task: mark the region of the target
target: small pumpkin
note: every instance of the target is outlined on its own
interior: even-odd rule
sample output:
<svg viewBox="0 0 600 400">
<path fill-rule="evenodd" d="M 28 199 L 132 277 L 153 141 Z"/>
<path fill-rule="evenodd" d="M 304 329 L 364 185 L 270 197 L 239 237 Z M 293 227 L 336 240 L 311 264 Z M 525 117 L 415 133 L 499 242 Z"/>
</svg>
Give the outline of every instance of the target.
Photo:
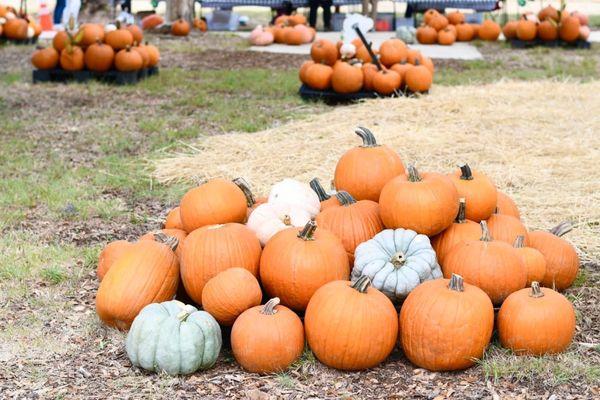
<svg viewBox="0 0 600 400">
<path fill-rule="evenodd" d="M 419 93 L 426 92 L 430 89 L 433 82 L 433 76 L 430 70 L 423 65 L 422 66 L 420 61 L 416 60 L 415 65 L 407 70 L 405 74 L 405 82 L 406 86 L 411 92 L 415 93 Z"/>
<path fill-rule="evenodd" d="M 578 18 L 580 22 L 580 26 L 588 26 L 589 24 L 589 19 L 588 15 L 578 11 L 575 11 L 571 13 L 571 15 Z"/>
<path fill-rule="evenodd" d="M 459 25 L 464 23 L 465 21 L 465 16 L 462 12 L 458 11 L 453 11 L 447 15 L 448 20 L 450 24 L 458 26 Z"/>
<path fill-rule="evenodd" d="M 516 239 L 514 245 L 515 248 L 520 255 L 524 263 L 527 273 L 527 281 L 526 286 L 531 286 L 532 282 L 538 282 L 544 279 L 546 271 L 546 261 L 542 253 L 534 248 L 529 247 L 525 247 L 524 243 L 525 237 L 520 234 Z"/>
<path fill-rule="evenodd" d="M 314 178 L 308 183 L 311 188 L 317 195 L 320 201 L 320 210 L 323 211 L 330 207 L 339 206 L 340 202 L 338 198 L 334 195 L 329 194 L 323 187 L 320 182 L 318 178 Z"/>
<path fill-rule="evenodd" d="M 484 291 L 473 285 L 465 283 L 460 275 L 452 274 L 451 279 L 437 279 L 423 283 L 410 293 L 402 306 L 399 319 L 400 340 L 404 354 L 413 364 L 431 371 L 449 371 L 465 369 L 473 365 L 477 359 L 481 359 L 490 341 L 494 325 L 494 312 L 492 303 Z"/>
<path fill-rule="evenodd" d="M 487 41 L 496 41 L 500 35 L 501 29 L 499 25 L 493 20 L 487 19 L 482 23 L 478 29 L 478 35 L 480 39 Z"/>
<path fill-rule="evenodd" d="M 169 229 L 179 229 L 184 230 L 184 228 L 182 222 L 181 223 L 180 207 L 176 207 L 171 210 L 168 213 L 165 220 L 164 227 L 164 228 Z"/>
<path fill-rule="evenodd" d="M 125 49 L 129 46 L 133 46 L 134 40 L 132 33 L 126 29 L 122 28 L 118 28 L 117 30 L 110 31 L 105 34 L 105 43 L 112 47 L 116 52 Z"/>
<path fill-rule="evenodd" d="M 303 44 L 312 42 L 314 36 L 313 33 L 310 28 L 305 25 L 299 24 L 301 25 L 295 25 L 293 29 L 298 32 L 299 32 L 300 36 L 300 44 Z"/>
<path fill-rule="evenodd" d="M 496 240 L 503 241 L 510 244 L 514 243 L 518 236 L 523 236 L 524 240 L 524 245 L 529 245 L 528 233 L 527 229 L 521 221 L 513 216 L 500 214 L 493 214 L 487 219 L 487 223 L 491 236 Z"/>
<path fill-rule="evenodd" d="M 97 276 L 100 282 L 112 266 L 125 252 L 133 246 L 133 243 L 123 240 L 119 240 L 108 243 L 101 252 L 99 256 L 97 267 Z"/>
<path fill-rule="evenodd" d="M 524 41 L 530 41 L 536 38 L 537 32 L 537 24 L 533 21 L 526 18 L 522 18 L 517 22 L 516 34 L 517 38 Z"/>
<path fill-rule="evenodd" d="M 453 45 L 456 40 L 456 32 L 454 28 L 454 30 L 449 28 L 449 26 L 438 32 L 438 44 L 443 45 Z"/>
<path fill-rule="evenodd" d="M 132 365 L 151 371 L 159 372 L 163 371 L 171 375 L 190 374 L 198 370 L 204 370 L 210 368 L 216 363 L 222 344 L 222 337 L 220 328 L 216 320 L 208 313 L 204 311 L 199 311 L 194 307 L 175 300 L 161 303 L 150 304 L 143 308 L 140 313 L 135 319 L 127 336 L 126 343 L 126 351 Z"/>
<path fill-rule="evenodd" d="M 314 354 L 323 364 L 336 369 L 354 371 L 375 367 L 386 359 L 395 346 L 398 333 L 398 317 L 392 302 L 380 291 L 370 286 L 370 280 L 366 275 L 354 282 L 342 281 L 330 282 L 317 290 L 310 300 L 305 315 L 305 328 L 307 341 Z"/>
<path fill-rule="evenodd" d="M 438 39 L 438 33 L 432 26 L 424 25 L 416 29 L 416 37 L 418 42 L 422 44 L 433 44 L 437 43 Z"/>
<path fill-rule="evenodd" d="M 340 239 L 326 229 L 318 228 L 314 221 L 309 221 L 304 228 L 288 228 L 274 235 L 264 248 L 260 263 L 260 278 L 266 293 L 272 297 L 278 296 L 283 304 L 297 311 L 304 311 L 311 297 L 318 288 L 331 281 L 349 278 L 349 261 L 344 247 Z"/>
<path fill-rule="evenodd" d="M 386 40 L 382 43 L 379 49 L 379 61 L 386 67 L 390 67 L 397 63 L 405 62 L 407 57 L 407 48 L 405 44 L 402 40 L 395 38 Z"/>
<path fill-rule="evenodd" d="M 495 185 L 489 177 L 481 172 L 471 169 L 467 163 L 460 165 L 459 170 L 449 175 L 459 194 L 459 196 L 465 198 L 466 202 L 469 206 L 466 211 L 466 218 L 473 221 L 478 222 L 488 219 L 496 209 L 497 201 L 497 190 Z M 514 237 L 510 242 L 514 242 Z"/>
<path fill-rule="evenodd" d="M 312 217 L 311 213 L 304 209 L 295 207 L 289 203 L 279 202 L 272 203 L 267 202 L 258 206 L 250 215 L 246 224 L 255 234 L 263 246 L 277 233 L 289 227 L 303 227 Z"/>
<path fill-rule="evenodd" d="M 366 46 L 362 45 L 363 46 L 357 47 L 356 51 L 355 58 L 363 62 L 364 63 L 370 63 L 374 62 Z M 373 51 L 376 56 L 377 54 L 376 50 L 371 50 Z"/>
<path fill-rule="evenodd" d="M 326 39 L 319 39 L 312 44 L 310 53 L 311 57 L 315 63 L 320 64 L 325 64 L 331 66 L 335 64 L 338 59 L 338 49 L 334 43 Z"/>
<path fill-rule="evenodd" d="M 332 79 L 333 71 L 332 67 L 328 65 L 324 65 L 316 62 L 312 65 L 306 70 L 306 84 L 310 87 L 314 89 L 321 90 L 326 90 L 330 88 Z"/>
<path fill-rule="evenodd" d="M 283 43 L 287 44 L 288 45 L 299 45 L 303 43 L 303 36 L 301 32 L 289 26 L 283 28 Z"/>
<path fill-rule="evenodd" d="M 62 50 L 60 58 L 60 64 L 61 68 L 67 71 L 78 71 L 83 70 L 85 66 L 84 59 L 84 54 L 82 49 L 78 46 L 70 45 L 70 44 Z"/>
<path fill-rule="evenodd" d="M 222 325 L 227 326 L 231 326 L 239 315 L 250 308 L 261 304 L 262 296 L 261 288 L 255 276 L 250 272 L 244 268 L 234 267 L 221 272 L 207 282 L 202 292 L 202 308 L 209 313 Z"/>
<path fill-rule="evenodd" d="M 544 256 L 546 261 L 546 273 L 543 280 L 539 283 L 546 287 L 553 288 L 558 291 L 562 291 L 570 287 L 575 279 L 579 270 L 580 262 L 579 258 L 575 249 L 571 244 L 561 237 L 571 231 L 574 227 L 568 222 L 564 222 L 548 231 L 533 231 L 529 233 L 529 246 L 534 248 L 541 252 Z"/>
<path fill-rule="evenodd" d="M 474 39 L 475 35 L 475 31 L 472 25 L 470 24 L 463 23 L 456 25 L 456 40 L 462 42 L 470 41 Z"/>
<path fill-rule="evenodd" d="M 111 46 L 105 44 L 100 41 L 89 46 L 86 50 L 84 57 L 84 61 L 87 69 L 91 71 L 100 72 L 106 72 L 112 68 L 115 56 L 115 53 Z"/>
<path fill-rule="evenodd" d="M 124 49 L 119 51 L 115 56 L 114 62 L 115 68 L 119 71 L 127 72 L 136 71 L 142 69 L 144 64 L 142 56 L 137 52 L 133 51 L 131 47 L 129 46 Z"/>
<path fill-rule="evenodd" d="M 336 166 L 334 176 L 334 186 L 339 190 L 347 191 L 357 200 L 366 200 L 379 201 L 380 193 L 384 186 L 391 180 L 405 171 L 401 158 L 396 152 L 386 145 L 378 144 L 374 135 L 368 128 L 360 127 L 354 131 L 362 140 L 362 145 L 346 151 L 340 158 Z"/>
<path fill-rule="evenodd" d="M 520 213 L 517 207 L 515 202 L 507 195 L 501 191 L 497 191 L 497 200 L 496 213 L 501 214 L 510 215 L 520 220 Z"/>
<path fill-rule="evenodd" d="M 249 39 L 251 44 L 257 46 L 266 46 L 272 44 L 275 40 L 274 36 L 272 32 L 264 29 L 259 25 L 252 31 Z"/>
<path fill-rule="evenodd" d="M 290 16 L 289 20 L 288 20 L 291 26 L 306 25 L 307 21 L 306 17 L 302 14 L 297 14 L 297 13 Z"/>
<path fill-rule="evenodd" d="M 181 37 L 188 36 L 191 30 L 191 27 L 189 23 L 185 20 L 180 18 L 172 24 L 171 30 L 171 34 L 175 36 L 179 36 Z"/>
<path fill-rule="evenodd" d="M 432 236 L 441 232 L 451 225 L 457 214 L 459 206 L 458 193 L 448 177 L 435 173 L 429 173 L 419 174 L 414 166 L 409 166 L 407 175 L 400 175 L 388 182 L 381 192 L 379 201 L 380 207 L 380 214 L 385 226 L 389 228 L 400 228 L 409 229 L 428 236 Z"/>
<path fill-rule="evenodd" d="M 400 228 L 400 229 L 387 229 L 377 234 L 371 239 L 356 246 L 354 267 L 352 271 L 352 280 L 356 281 L 363 276 L 369 276 L 373 286 L 382 292 L 395 302 L 403 300 L 416 287 L 425 281 L 442 277 L 442 273 L 436 258 L 436 254 L 432 247 L 428 237 L 409 230 Z"/>
<path fill-rule="evenodd" d="M 313 60 L 311 60 L 304 61 L 299 70 L 299 78 L 302 83 L 307 84 L 307 77 L 308 69 L 315 64 Z"/>
<path fill-rule="evenodd" d="M 559 35 L 561 39 L 567 42 L 572 42 L 576 41 L 579 37 L 580 29 L 580 23 L 579 19 L 575 16 L 568 16 L 562 19 L 559 26 Z"/>
<path fill-rule="evenodd" d="M 334 65 L 331 83 L 332 81 L 332 87 L 335 92 L 344 94 L 353 93 L 360 91 L 363 85 L 364 77 L 362 70 L 353 66 L 346 62 L 339 61 Z"/>
<path fill-rule="evenodd" d="M 43 70 L 53 69 L 57 67 L 59 62 L 59 55 L 57 51 L 52 47 L 47 48 L 38 48 L 33 54 L 31 60 L 33 66 L 38 69 Z"/>
<path fill-rule="evenodd" d="M 372 80 L 372 85 L 374 90 L 378 93 L 384 96 L 394 94 L 398 90 L 399 90 L 402 84 L 402 79 L 400 75 L 395 71 L 386 69 L 376 72 Z"/>
<path fill-rule="evenodd" d="M 301 355 L 304 349 L 304 330 L 302 322 L 296 314 L 285 306 L 279 305 L 279 298 L 273 298 L 263 306 L 258 306 L 248 309 L 237 318 L 232 328 L 231 335 L 231 344 L 233 353 L 236 360 L 245 370 L 257 373 L 271 373 L 284 371 Z"/>
<path fill-rule="evenodd" d="M 417 65 L 417 63 L 422 63 L 422 55 L 420 51 L 413 49 L 408 49 L 407 58 L 407 63 L 414 65 Z"/>
</svg>

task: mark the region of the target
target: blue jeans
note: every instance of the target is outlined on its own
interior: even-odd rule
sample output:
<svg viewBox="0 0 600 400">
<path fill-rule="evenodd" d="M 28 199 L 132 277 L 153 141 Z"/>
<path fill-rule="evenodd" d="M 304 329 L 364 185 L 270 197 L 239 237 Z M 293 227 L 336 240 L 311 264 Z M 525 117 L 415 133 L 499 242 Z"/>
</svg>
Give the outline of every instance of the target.
<svg viewBox="0 0 600 400">
<path fill-rule="evenodd" d="M 53 22 L 55 25 L 61 23 L 64 8 L 66 7 L 66 0 L 57 0 L 53 15 Z"/>
</svg>

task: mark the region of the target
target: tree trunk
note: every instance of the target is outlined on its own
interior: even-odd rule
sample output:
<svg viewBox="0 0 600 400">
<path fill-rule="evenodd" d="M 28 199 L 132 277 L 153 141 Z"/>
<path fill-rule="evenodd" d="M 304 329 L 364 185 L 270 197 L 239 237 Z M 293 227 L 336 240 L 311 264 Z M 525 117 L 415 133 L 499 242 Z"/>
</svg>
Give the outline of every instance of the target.
<svg viewBox="0 0 600 400">
<path fill-rule="evenodd" d="M 167 7 L 166 10 L 166 14 L 167 20 L 171 22 L 176 20 L 180 18 L 184 19 L 191 23 L 192 23 L 194 11 L 194 0 L 167 0 L 166 3 Z"/>
</svg>

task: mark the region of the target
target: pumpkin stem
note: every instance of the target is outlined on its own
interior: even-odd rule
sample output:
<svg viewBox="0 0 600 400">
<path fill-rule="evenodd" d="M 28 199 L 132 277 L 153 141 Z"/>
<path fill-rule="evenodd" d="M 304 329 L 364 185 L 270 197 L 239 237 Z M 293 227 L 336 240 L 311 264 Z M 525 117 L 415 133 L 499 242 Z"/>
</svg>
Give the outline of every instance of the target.
<svg viewBox="0 0 600 400">
<path fill-rule="evenodd" d="M 564 221 L 550 230 L 550 233 L 560 237 L 571 231 L 574 227 L 573 226 L 570 222 L 566 221 Z"/>
<path fill-rule="evenodd" d="M 418 182 L 422 180 L 415 166 L 413 165 L 409 165 L 407 166 L 408 174 L 408 180 L 411 182 Z"/>
<path fill-rule="evenodd" d="M 358 127 L 355 131 L 355 132 L 363 141 L 363 143 L 361 147 L 375 147 L 379 146 L 377 143 L 375 138 L 373 134 L 369 129 L 362 127 Z"/>
<path fill-rule="evenodd" d="M 313 220 L 309 220 L 302 230 L 298 233 L 297 237 L 305 241 L 314 240 L 313 235 L 317 228 L 317 223 Z"/>
<path fill-rule="evenodd" d="M 459 165 L 460 171 L 461 169 L 461 174 L 460 179 L 463 180 L 473 180 L 472 170 L 471 169 L 468 164 L 464 163 L 466 164 Z"/>
<path fill-rule="evenodd" d="M 280 303 L 280 299 L 277 297 L 271 299 L 266 303 L 265 304 L 260 312 L 265 315 L 273 315 L 278 311 L 274 308 Z"/>
<path fill-rule="evenodd" d="M 248 207 L 252 207 L 255 203 L 255 199 L 253 194 L 250 189 L 249 185 L 245 179 L 241 177 L 240 177 L 233 179 L 233 183 L 237 185 L 242 191 L 244 194 L 246 198 L 247 204 Z"/>
<path fill-rule="evenodd" d="M 451 290 L 462 292 L 464 291 L 464 281 L 462 277 L 462 276 L 453 273 L 449 282 L 448 287 Z"/>
<path fill-rule="evenodd" d="M 392 256 L 390 260 L 394 267 L 398 268 L 402 267 L 405 263 L 406 262 L 406 258 L 405 254 L 401 251 L 399 251 Z"/>
<path fill-rule="evenodd" d="M 170 247 L 172 251 L 176 250 L 179 244 L 179 240 L 176 237 L 172 236 L 165 235 L 165 234 L 161 232 L 157 232 L 153 234 L 154 236 L 154 240 L 158 242 L 166 245 Z"/>
<path fill-rule="evenodd" d="M 455 223 L 461 224 L 466 222 L 466 199 L 464 198 L 460 198 L 459 201 L 459 208 L 457 216 L 455 220 Z"/>
<path fill-rule="evenodd" d="M 493 240 L 490 233 L 488 226 L 486 221 L 482 221 L 481 220 L 480 225 L 482 229 L 482 235 L 480 239 L 482 241 L 484 241 L 489 242 Z"/>
<path fill-rule="evenodd" d="M 291 225 L 291 217 L 289 215 L 285 215 L 282 222 L 286 225 L 289 226 Z"/>
<path fill-rule="evenodd" d="M 318 178 L 313 178 L 309 183 L 309 185 L 313 191 L 317 194 L 320 201 L 324 201 L 329 199 L 331 197 L 325 190 L 322 186 Z"/>
<path fill-rule="evenodd" d="M 349 206 L 355 203 L 356 203 L 356 201 L 348 192 L 344 191 L 341 191 L 335 194 L 336 199 L 337 198 L 341 205 L 345 206 Z"/>
<path fill-rule="evenodd" d="M 352 288 L 360 292 L 361 293 L 365 293 L 370 285 L 371 281 L 369 277 L 365 275 L 363 275 L 351 285 Z"/>
<path fill-rule="evenodd" d="M 544 294 L 541 289 L 540 286 L 539 282 L 535 281 L 534 280 L 531 284 L 531 289 L 530 297 L 537 298 L 543 297 L 545 295 Z"/>
<path fill-rule="evenodd" d="M 179 322 L 183 322 L 194 312 L 194 308 L 192 306 L 188 305 L 183 305 L 182 311 L 181 311 L 177 314 L 177 318 L 181 321 Z"/>
<path fill-rule="evenodd" d="M 514 245 L 515 248 L 523 248 L 524 246 L 524 240 L 526 238 L 522 235 L 518 235 L 515 240 Z"/>
</svg>

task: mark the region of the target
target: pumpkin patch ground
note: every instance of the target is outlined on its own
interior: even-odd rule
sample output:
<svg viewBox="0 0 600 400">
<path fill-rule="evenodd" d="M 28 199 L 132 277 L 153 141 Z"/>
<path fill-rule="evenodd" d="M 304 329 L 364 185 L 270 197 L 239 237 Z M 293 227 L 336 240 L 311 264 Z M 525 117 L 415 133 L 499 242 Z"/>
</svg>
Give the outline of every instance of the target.
<svg viewBox="0 0 600 400">
<path fill-rule="evenodd" d="M 390 398 L 549 398 L 594 398 L 600 395 L 600 229 L 600 192 L 597 169 L 600 121 L 595 110 L 600 109 L 600 52 L 597 46 L 586 52 L 542 49 L 514 51 L 496 43 L 481 44 L 483 62 L 436 61 L 435 83 L 428 97 L 368 101 L 338 108 L 302 101 L 297 95 L 297 71 L 305 57 L 247 53 L 243 40 L 210 32 L 201 38 L 193 34 L 184 41 L 168 36 L 150 36 L 161 47 L 161 74 L 133 87 L 111 87 L 96 83 L 88 85 L 31 85 L 29 60 L 33 46 L 7 46 L 0 48 L 0 272 L 0 397 L 77 398 L 101 397 L 160 398 Z M 480 361 L 464 372 L 431 372 L 413 365 L 397 347 L 380 366 L 359 372 L 342 372 L 325 366 L 308 349 L 286 371 L 262 376 L 242 370 L 229 343 L 230 328 L 223 327 L 223 347 L 214 367 L 188 375 L 174 377 L 133 367 L 125 348 L 127 333 L 104 327 L 96 315 L 95 299 L 99 286 L 96 270 L 98 255 L 107 242 L 119 239 L 133 241 L 158 228 L 186 191 L 209 177 L 245 177 L 257 197 L 268 195 L 270 186 L 288 176 L 307 183 L 317 176 L 327 189 L 341 154 L 362 144 L 354 132 L 358 125 L 369 128 L 379 143 L 397 152 L 406 167 L 413 163 L 419 172 L 454 173 L 462 163 L 485 175 L 516 202 L 523 222 L 531 230 L 548 229 L 567 219 L 575 228 L 563 237 L 576 247 L 582 264 L 573 286 L 562 293 L 574 305 L 576 326 L 573 342 L 561 355 L 518 356 L 503 348 L 496 333 Z M 262 305 L 273 296 L 263 294 Z"/>
</svg>

